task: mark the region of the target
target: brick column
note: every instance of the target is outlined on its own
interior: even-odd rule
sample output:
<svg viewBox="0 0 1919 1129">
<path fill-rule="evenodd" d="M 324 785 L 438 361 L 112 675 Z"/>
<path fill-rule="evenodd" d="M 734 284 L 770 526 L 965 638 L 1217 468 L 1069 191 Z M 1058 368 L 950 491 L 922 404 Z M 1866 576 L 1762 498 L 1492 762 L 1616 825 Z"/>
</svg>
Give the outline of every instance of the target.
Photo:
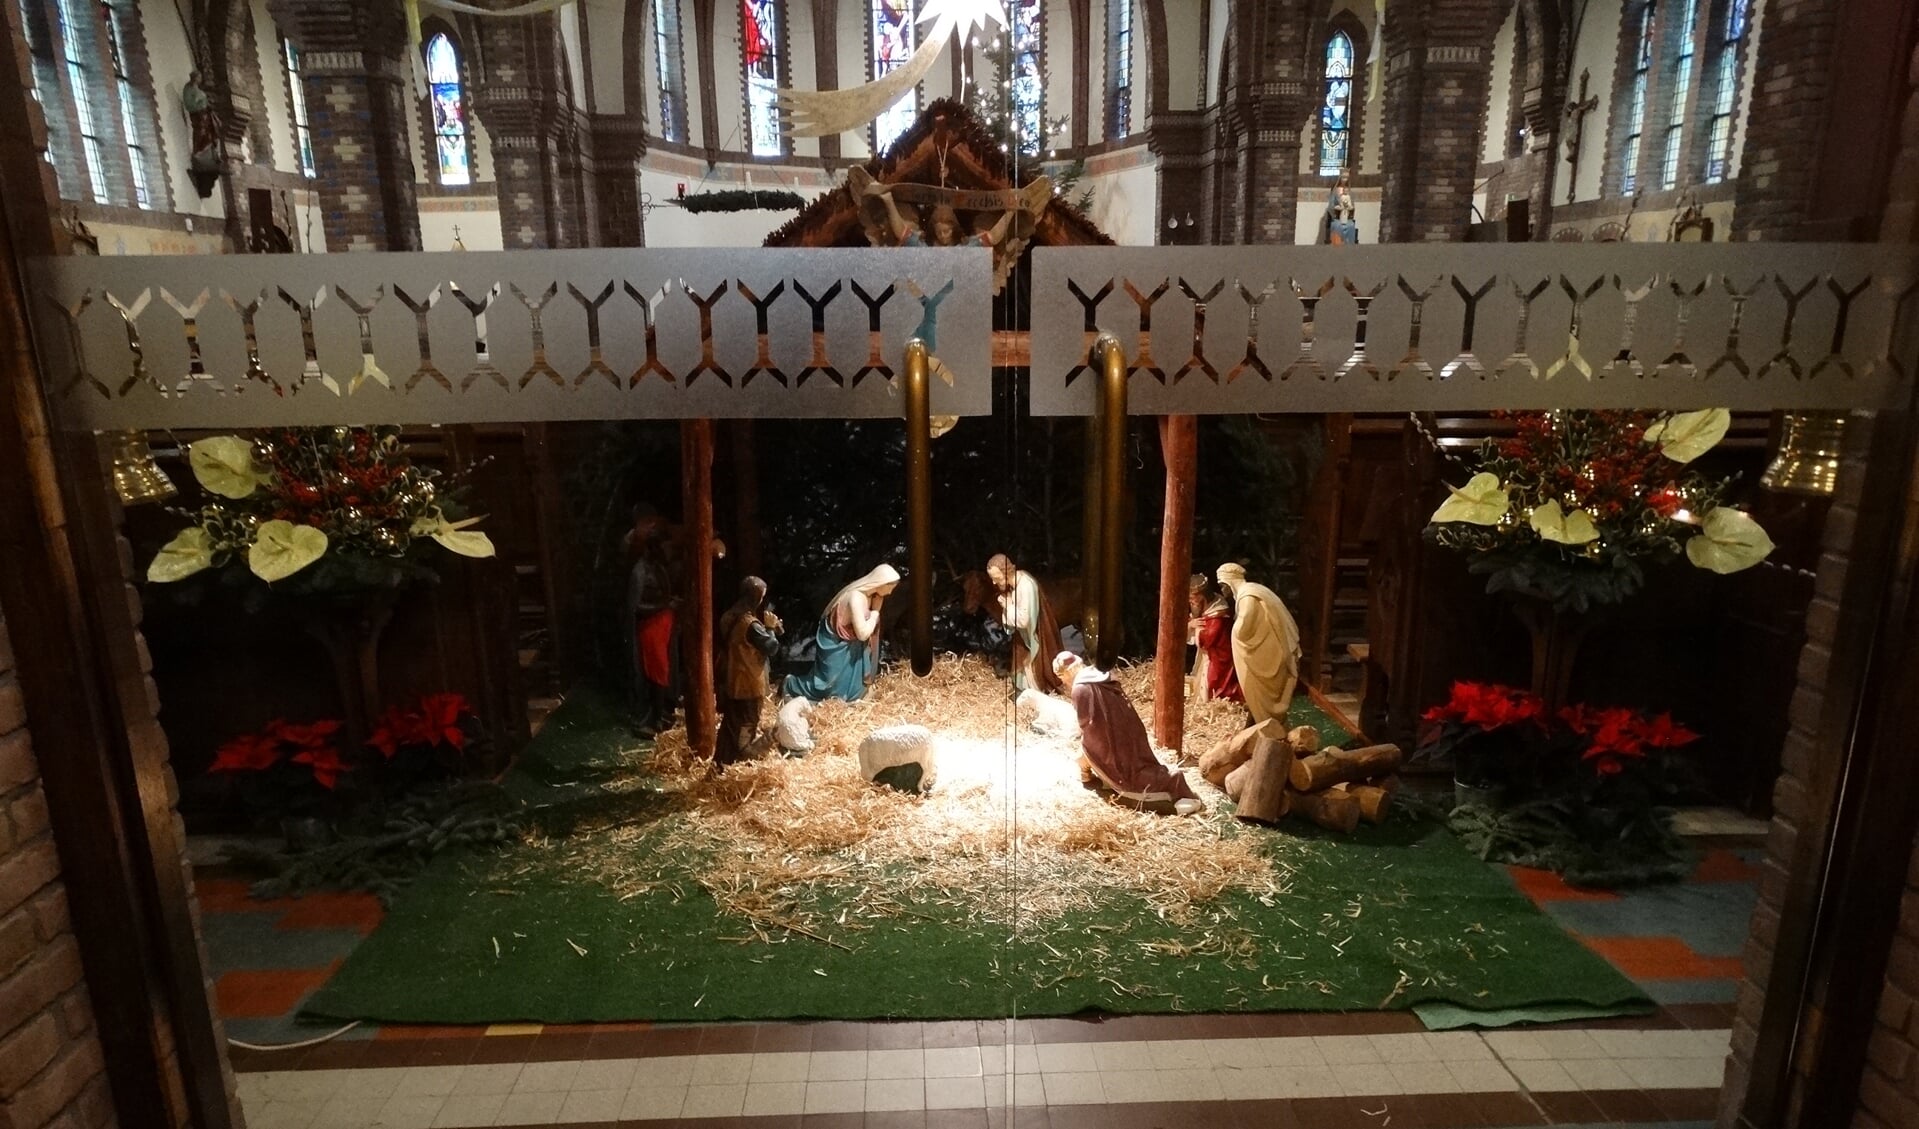
<svg viewBox="0 0 1919 1129">
<path fill-rule="evenodd" d="M 329 249 L 402 251 L 422 249 L 407 123 L 410 79 L 405 12 L 398 0 L 270 0 L 270 11 L 300 51 L 325 234 Z"/>
<path fill-rule="evenodd" d="M 573 116 L 570 90 L 563 89 L 557 29 L 552 15 L 480 21 L 478 57 L 485 73 L 472 90 L 475 113 L 487 129 L 491 142 L 503 241 L 506 249 L 570 247 L 583 245 L 583 233 L 570 205 L 579 181 L 578 163 L 561 158 L 567 151 Z"/>
<path fill-rule="evenodd" d="M 1480 140 L 1479 129 L 1489 96 L 1490 56 L 1499 14 L 1494 0 L 1394 0 L 1387 12 L 1384 135 L 1382 142 L 1383 196 L 1380 241 L 1463 241 L 1470 222 Z"/>
<path fill-rule="evenodd" d="M 640 207 L 639 161 L 646 151 L 646 129 L 644 120 L 637 116 L 627 117 L 600 116 L 594 119 L 595 160 L 592 187 L 595 193 L 599 227 L 598 245 L 630 247 L 645 246 L 644 217 Z"/>
<path fill-rule="evenodd" d="M 1207 231 L 1219 243 L 1292 243 L 1294 235 L 1301 130 L 1310 102 L 1306 92 L 1310 76 L 1307 30 L 1316 25 L 1308 5 L 1291 0 L 1274 0 L 1234 15 L 1232 79 L 1220 115 L 1227 128 L 1217 131 L 1210 160 L 1222 190 L 1222 213 Z"/>
</svg>

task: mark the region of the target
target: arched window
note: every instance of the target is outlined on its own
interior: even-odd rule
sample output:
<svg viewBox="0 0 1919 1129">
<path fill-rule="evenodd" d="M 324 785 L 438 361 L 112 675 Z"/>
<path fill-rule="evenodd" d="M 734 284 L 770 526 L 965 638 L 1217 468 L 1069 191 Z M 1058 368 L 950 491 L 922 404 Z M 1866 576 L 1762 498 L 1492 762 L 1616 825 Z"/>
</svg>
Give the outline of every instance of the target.
<svg viewBox="0 0 1919 1129">
<path fill-rule="evenodd" d="M 296 156 L 301 173 L 308 178 L 316 177 L 316 168 L 298 48 L 290 41 L 282 40 L 283 53 L 289 90 L 290 105 L 295 141 Z"/>
<path fill-rule="evenodd" d="M 140 125 L 141 117 L 138 108 L 144 100 L 132 80 L 122 12 L 112 3 L 102 0 L 99 5 L 108 48 L 108 59 L 113 71 L 114 93 L 122 128 L 122 137 L 127 149 L 135 203 L 142 208 L 150 208 L 153 204 L 150 188 L 150 164 Z"/>
<path fill-rule="evenodd" d="M 471 183 L 469 139 L 464 89 L 458 52 L 451 39 L 444 33 L 435 33 L 426 44 L 425 55 L 434 136 L 440 183 L 446 186 L 464 186 Z"/>
<path fill-rule="evenodd" d="M 1740 54 L 1748 30 L 1750 15 L 1749 0 L 1729 0 L 1718 55 L 1713 109 L 1709 127 L 1708 153 L 1705 179 L 1709 183 L 1721 182 L 1729 173 L 1734 112 L 1738 91 L 1737 83 Z"/>
<path fill-rule="evenodd" d="M 757 156 L 780 156 L 785 150 L 779 122 L 778 90 L 780 85 L 779 61 L 782 29 L 779 0 L 741 0 L 741 40 L 746 81 L 749 152 Z"/>
<path fill-rule="evenodd" d="M 1351 119 L 1355 51 L 1352 39 L 1343 31 L 1335 31 L 1329 39 L 1325 54 L 1323 99 L 1320 110 L 1319 176 L 1336 176 L 1348 170 L 1350 161 Z"/>
<path fill-rule="evenodd" d="M 1639 157 L 1645 119 L 1647 95 L 1652 58 L 1654 7 L 1652 0 L 1648 0 L 1639 12 L 1633 69 L 1630 80 L 1621 159 L 1621 194 L 1629 196 L 1637 191 Z"/>
<path fill-rule="evenodd" d="M 1108 117 L 1107 136 L 1113 139 L 1123 138 L 1131 132 L 1131 86 L 1134 46 L 1134 0 L 1110 0 L 1107 17 L 1108 41 L 1107 64 Z"/>
<path fill-rule="evenodd" d="M 1038 156 L 1044 146 L 1045 134 L 1043 114 L 1044 82 L 1041 64 L 1043 33 L 1041 0 L 1011 0 L 1011 48 L 1008 56 L 1011 69 L 1009 96 L 1019 152 L 1029 156 Z"/>
<path fill-rule="evenodd" d="M 105 174 L 101 116 L 94 102 L 98 94 L 93 62 L 78 39 L 90 28 L 82 23 L 75 0 L 59 0 L 56 8 L 69 88 L 72 93 L 84 164 L 94 202 L 104 204 L 111 202 Z"/>
<path fill-rule="evenodd" d="M 687 110 L 679 0 L 656 0 L 653 45 L 659 93 L 661 136 L 666 140 L 683 143 L 687 141 Z"/>
<path fill-rule="evenodd" d="M 905 63 L 914 50 L 916 43 L 912 0 L 870 0 L 871 7 L 872 79 L 879 79 Z M 873 144 L 875 153 L 884 153 L 911 125 L 918 115 L 918 91 L 914 88 L 875 118 Z"/>
<path fill-rule="evenodd" d="M 1687 106 L 1692 84 L 1697 26 L 1698 0 L 1684 0 L 1676 45 L 1677 51 L 1665 134 L 1661 173 L 1661 188 L 1670 189 L 1677 185 L 1682 162 L 1682 148 Z"/>
</svg>

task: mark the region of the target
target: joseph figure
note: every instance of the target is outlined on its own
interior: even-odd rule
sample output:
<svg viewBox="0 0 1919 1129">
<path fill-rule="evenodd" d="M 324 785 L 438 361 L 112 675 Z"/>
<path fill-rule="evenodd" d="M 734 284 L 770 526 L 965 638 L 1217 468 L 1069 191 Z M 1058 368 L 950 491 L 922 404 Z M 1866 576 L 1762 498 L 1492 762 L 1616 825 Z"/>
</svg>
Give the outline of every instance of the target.
<svg viewBox="0 0 1919 1129">
<path fill-rule="evenodd" d="M 1058 622 L 1037 580 L 1031 573 L 1018 569 L 1005 554 L 996 554 L 987 562 L 986 571 L 998 595 L 999 618 L 1012 634 L 1012 679 L 1015 692 L 1032 687 L 1049 694 L 1061 692 L 1063 688 L 1046 656 L 1058 654 L 1062 649 Z"/>
</svg>

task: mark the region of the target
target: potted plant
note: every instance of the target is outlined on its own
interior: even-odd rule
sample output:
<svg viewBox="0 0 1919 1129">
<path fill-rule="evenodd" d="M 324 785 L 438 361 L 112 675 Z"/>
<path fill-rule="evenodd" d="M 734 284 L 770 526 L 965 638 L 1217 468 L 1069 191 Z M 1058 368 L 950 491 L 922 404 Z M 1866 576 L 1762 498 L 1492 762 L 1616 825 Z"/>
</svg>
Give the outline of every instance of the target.
<svg viewBox="0 0 1919 1129">
<path fill-rule="evenodd" d="M 480 721 L 465 696 L 455 691 L 425 695 L 407 704 L 390 706 L 378 719 L 366 746 L 379 755 L 377 774 L 385 791 L 402 791 L 430 778 L 459 777 L 482 758 L 488 743 Z"/>
<path fill-rule="evenodd" d="M 331 820 L 338 814 L 338 793 L 341 780 L 351 768 L 343 758 L 336 740 L 343 723 L 332 718 L 298 725 L 276 718 L 258 732 L 238 735 L 219 747 L 209 772 L 233 777 L 242 802 L 258 819 L 276 820 L 291 850 L 304 850 L 320 845 L 331 836 Z"/>
<path fill-rule="evenodd" d="M 1529 786 L 1528 771 L 1535 745 L 1546 731 L 1546 711 L 1541 698 L 1529 692 L 1501 684 L 1460 681 L 1453 683 L 1448 700 L 1427 710 L 1421 717 L 1430 726 L 1419 742 L 1418 757 L 1435 761 L 1450 759 L 1453 767 L 1456 807 L 1497 808 L 1514 785 Z"/>
<path fill-rule="evenodd" d="M 1586 846 L 1597 849 L 1627 839 L 1658 840 L 1670 834 L 1662 808 L 1667 790 L 1664 752 L 1696 742 L 1699 735 L 1664 712 L 1656 714 L 1625 707 L 1596 708 L 1580 702 L 1561 709 L 1556 717 L 1558 742 L 1567 752 L 1555 761 L 1564 774 L 1559 788 L 1569 801 L 1566 805 L 1570 826 Z"/>
<path fill-rule="evenodd" d="M 1675 414 L 1588 410 L 1494 413 L 1514 425 L 1512 437 L 1485 441 L 1470 461 L 1474 474 L 1435 510 L 1424 533 L 1430 542 L 1467 554 L 1470 571 L 1487 577 L 1488 593 L 1508 593 L 1533 639 L 1531 691 L 1556 710 L 1568 696 L 1573 663 L 1593 609 L 1619 603 L 1640 590 L 1648 567 L 1683 556 L 1693 565 L 1723 575 L 1753 566 L 1770 554 L 1773 543 L 1751 515 L 1723 503 L 1731 481 L 1702 474 L 1690 465 L 1722 440 L 1731 421 L 1725 408 Z"/>
</svg>

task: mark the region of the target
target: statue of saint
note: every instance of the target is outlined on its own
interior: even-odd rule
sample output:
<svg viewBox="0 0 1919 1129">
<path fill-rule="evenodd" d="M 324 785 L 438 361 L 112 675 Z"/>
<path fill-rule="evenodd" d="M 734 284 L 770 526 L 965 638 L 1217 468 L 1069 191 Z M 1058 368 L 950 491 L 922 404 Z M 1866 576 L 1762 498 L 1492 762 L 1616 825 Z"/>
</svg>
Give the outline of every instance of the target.
<svg viewBox="0 0 1919 1129">
<path fill-rule="evenodd" d="M 803 674 L 789 675 L 782 684 L 786 694 L 816 701 L 838 698 L 849 701 L 859 700 L 878 668 L 881 610 L 885 598 L 896 589 L 901 575 L 890 565 L 882 564 L 837 592 L 824 610 L 815 637 L 817 652 L 812 668 Z"/>
<path fill-rule="evenodd" d="M 1236 613 L 1230 637 L 1233 663 L 1244 699 L 1255 723 L 1285 718 L 1297 683 L 1300 652 L 1299 632 L 1294 618 L 1277 595 L 1270 588 L 1247 580 L 1243 566 L 1228 562 L 1217 569 L 1216 578 L 1232 596 Z"/>
<path fill-rule="evenodd" d="M 998 618 L 1012 635 L 1012 681 L 1015 692 L 1032 687 L 1049 694 L 1061 692 L 1062 684 L 1053 674 L 1047 655 L 1057 655 L 1062 649 L 1058 623 L 1037 579 L 1031 573 L 1018 569 L 1005 554 L 997 554 L 987 561 L 986 572 L 997 594 Z"/>
<path fill-rule="evenodd" d="M 777 650 L 781 622 L 771 611 L 763 610 L 768 590 L 766 582 L 753 575 L 742 579 L 738 600 L 720 617 L 718 639 L 720 645 L 718 690 L 720 721 L 715 760 L 724 765 L 751 758 L 763 752 L 766 744 L 762 731 L 762 708 L 770 689 L 768 661 Z"/>
<path fill-rule="evenodd" d="M 1322 227 L 1322 243 L 1333 244 L 1357 244 L 1359 240 L 1354 199 L 1347 177 L 1342 174 L 1330 192 Z"/>
<path fill-rule="evenodd" d="M 181 93 L 182 105 L 190 124 L 190 165 L 195 169 L 203 171 L 219 171 L 220 161 L 219 124 L 209 97 L 200 84 L 200 72 L 192 71 Z"/>
</svg>

